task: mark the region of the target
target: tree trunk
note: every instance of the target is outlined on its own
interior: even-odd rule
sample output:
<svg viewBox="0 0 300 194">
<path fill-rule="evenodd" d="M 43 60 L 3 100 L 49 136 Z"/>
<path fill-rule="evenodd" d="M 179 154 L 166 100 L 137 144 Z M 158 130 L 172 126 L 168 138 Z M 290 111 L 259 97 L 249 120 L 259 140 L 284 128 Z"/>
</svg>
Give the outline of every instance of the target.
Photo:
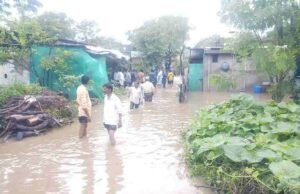
<svg viewBox="0 0 300 194">
<path fill-rule="evenodd" d="M 20 124 L 16 124 L 16 128 L 20 130 L 28 131 L 33 130 L 38 130 L 45 129 L 48 125 L 50 123 L 50 119 L 46 119 L 48 120 L 44 120 L 41 124 L 34 126 L 31 127 Z"/>
<path fill-rule="evenodd" d="M 37 116 L 27 119 L 26 120 L 26 124 L 29 126 L 33 126 L 39 123 L 41 120 L 39 116 Z"/>
</svg>

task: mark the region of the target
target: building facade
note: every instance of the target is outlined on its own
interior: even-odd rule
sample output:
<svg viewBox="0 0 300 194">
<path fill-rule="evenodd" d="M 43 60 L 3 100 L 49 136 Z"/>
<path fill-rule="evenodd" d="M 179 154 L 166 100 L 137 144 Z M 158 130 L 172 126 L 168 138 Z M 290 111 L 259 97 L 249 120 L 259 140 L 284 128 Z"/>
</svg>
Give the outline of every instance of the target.
<svg viewBox="0 0 300 194">
<path fill-rule="evenodd" d="M 29 78 L 29 71 L 27 70 L 20 70 L 18 71 L 14 64 L 11 62 L 7 62 L 7 63 L 0 65 L 0 85 L 4 86 L 12 84 L 17 82 L 18 83 L 23 83 L 28 84 L 30 79 Z"/>
<path fill-rule="evenodd" d="M 251 61 L 243 62 L 242 63 L 238 61 L 236 55 L 232 52 L 228 51 L 224 51 L 219 48 L 210 48 L 208 49 L 191 49 L 194 50 L 202 50 L 203 59 L 202 57 L 201 61 L 199 56 L 191 56 L 192 60 L 190 58 L 190 67 L 193 72 L 189 72 L 190 75 L 196 72 L 200 74 L 197 79 L 200 83 L 200 91 L 214 91 L 217 89 L 213 85 L 210 80 L 212 76 L 218 74 L 224 76 L 230 76 L 237 86 L 229 91 L 242 91 L 251 90 L 252 86 L 267 80 L 262 80 L 259 75 L 256 71 L 255 66 Z M 202 52 L 198 51 L 199 55 Z M 197 70 L 198 67 L 201 70 Z"/>
</svg>

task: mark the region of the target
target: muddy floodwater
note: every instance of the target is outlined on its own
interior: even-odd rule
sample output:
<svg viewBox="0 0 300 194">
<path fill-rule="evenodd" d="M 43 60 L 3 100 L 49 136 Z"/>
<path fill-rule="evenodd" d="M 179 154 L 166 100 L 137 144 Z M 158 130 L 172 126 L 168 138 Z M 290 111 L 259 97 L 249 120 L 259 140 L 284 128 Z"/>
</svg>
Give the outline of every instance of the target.
<svg viewBox="0 0 300 194">
<path fill-rule="evenodd" d="M 146 104 L 138 110 L 129 111 L 129 102 L 124 98 L 123 103 L 125 111 L 124 126 L 116 133 L 117 145 L 113 147 L 108 143 L 108 136 L 102 125 L 102 105 L 95 106 L 93 110 L 92 122 L 89 127 L 87 139 L 78 140 L 78 124 L 77 120 L 71 125 L 58 129 L 53 130 L 45 135 L 25 139 L 19 142 L 12 140 L 4 144 L 0 144 L 0 194 L 21 194 L 62 194 L 66 193 L 75 194 L 106 194 L 204 194 L 213 193 L 209 189 L 198 186 L 205 185 L 202 181 L 191 180 L 187 172 L 183 157 L 183 151 L 180 134 L 183 130 L 187 129 L 195 111 L 206 105 L 219 102 L 229 98 L 230 94 L 226 93 L 194 93 L 190 95 L 188 103 L 179 104 L 175 89 L 158 89 L 153 102 Z M 260 96 L 255 96 L 259 98 L 267 98 Z"/>
</svg>

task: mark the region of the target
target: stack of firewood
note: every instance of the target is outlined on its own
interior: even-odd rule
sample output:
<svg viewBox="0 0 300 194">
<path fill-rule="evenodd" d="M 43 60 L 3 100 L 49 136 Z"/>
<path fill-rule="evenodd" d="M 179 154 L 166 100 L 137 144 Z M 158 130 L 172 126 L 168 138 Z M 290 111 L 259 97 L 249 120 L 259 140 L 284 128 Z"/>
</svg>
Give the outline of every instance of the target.
<svg viewBox="0 0 300 194">
<path fill-rule="evenodd" d="M 5 105 L 0 108 L 0 117 L 6 124 L 1 126 L 3 127 L 1 134 L 0 132 L 0 137 L 4 137 L 4 141 L 11 137 L 15 137 L 19 140 L 25 137 L 31 136 L 38 135 L 56 126 L 61 126 L 61 123 L 55 118 L 49 114 L 49 110 L 51 110 L 65 106 L 67 106 L 68 102 L 64 97 L 54 93 L 49 92 L 45 92 L 39 96 L 34 96 L 14 97 L 9 100 Z"/>
</svg>

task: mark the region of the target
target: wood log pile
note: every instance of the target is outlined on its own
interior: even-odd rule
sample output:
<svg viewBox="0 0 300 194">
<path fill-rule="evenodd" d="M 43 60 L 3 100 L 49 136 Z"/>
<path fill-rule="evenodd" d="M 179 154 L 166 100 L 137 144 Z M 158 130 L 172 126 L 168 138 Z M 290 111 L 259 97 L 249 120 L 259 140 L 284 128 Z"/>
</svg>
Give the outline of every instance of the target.
<svg viewBox="0 0 300 194">
<path fill-rule="evenodd" d="M 15 137 L 19 140 L 25 137 L 31 136 L 38 135 L 54 127 L 61 126 L 63 125 L 60 122 L 50 114 L 49 115 L 50 110 L 57 109 L 68 106 L 68 101 L 62 96 L 52 92 L 46 91 L 40 96 L 33 96 L 13 97 L 3 106 L 0 109 L 0 117 L 3 122 L 1 126 L 2 132 L 0 128 L 0 137 L 6 140 L 11 137 Z"/>
</svg>

